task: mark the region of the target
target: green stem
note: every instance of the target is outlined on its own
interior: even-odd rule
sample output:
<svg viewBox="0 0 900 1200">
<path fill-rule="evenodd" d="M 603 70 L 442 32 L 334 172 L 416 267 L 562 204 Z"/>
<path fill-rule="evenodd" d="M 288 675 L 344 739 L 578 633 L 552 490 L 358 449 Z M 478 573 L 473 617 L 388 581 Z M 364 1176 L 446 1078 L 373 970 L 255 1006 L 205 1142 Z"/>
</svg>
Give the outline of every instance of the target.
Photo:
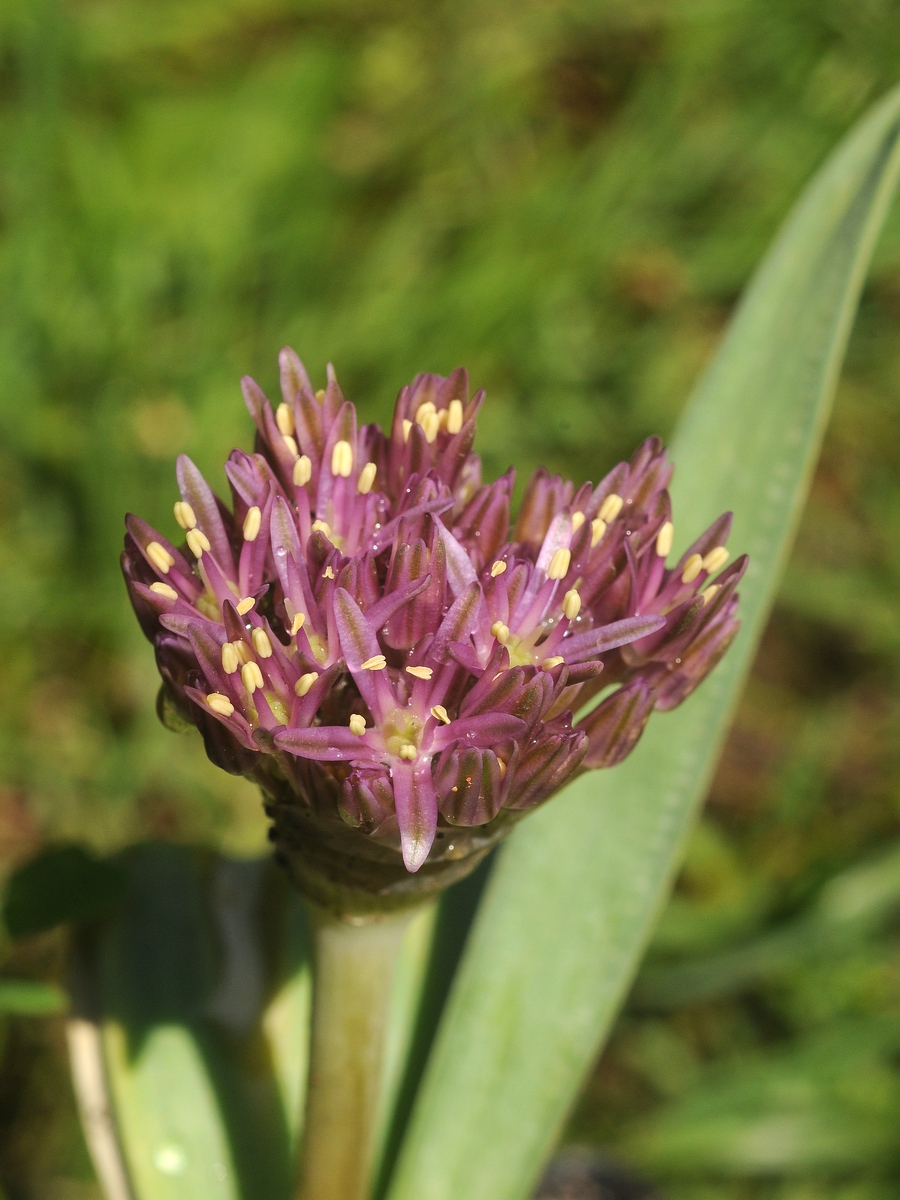
<svg viewBox="0 0 900 1200">
<path fill-rule="evenodd" d="M 314 945 L 314 989 L 309 1077 L 300 1176 L 296 1200 L 366 1200 L 370 1190 L 374 1132 L 381 1085 L 385 1038 L 391 994 L 399 951 L 414 909 L 352 923 L 311 907 Z"/>
</svg>

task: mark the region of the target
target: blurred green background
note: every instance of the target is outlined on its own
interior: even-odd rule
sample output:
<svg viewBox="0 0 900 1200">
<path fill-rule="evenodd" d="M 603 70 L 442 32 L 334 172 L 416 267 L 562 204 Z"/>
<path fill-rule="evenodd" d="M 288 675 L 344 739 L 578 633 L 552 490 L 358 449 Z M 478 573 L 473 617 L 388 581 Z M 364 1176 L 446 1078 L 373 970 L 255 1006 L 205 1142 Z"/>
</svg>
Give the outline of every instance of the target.
<svg viewBox="0 0 900 1200">
<path fill-rule="evenodd" d="M 259 851 L 266 833 L 253 790 L 210 767 L 196 738 L 168 735 L 154 719 L 155 671 L 117 575 L 123 512 L 133 509 L 173 534 L 174 455 L 186 449 L 219 487 L 227 451 L 252 439 L 237 380 L 247 371 L 274 393 L 278 347 L 293 344 L 319 381 L 329 359 L 366 420 L 386 418 L 398 387 L 416 372 L 465 366 L 489 392 L 479 439 L 488 474 L 545 463 L 578 479 L 596 478 L 651 431 L 667 435 L 757 261 L 802 185 L 851 121 L 900 75 L 900 2 L 877 0 L 1 0 L 0 34 L 0 868 L 4 874 L 48 842 L 76 839 L 104 851 L 147 836 L 212 843 L 234 854 Z M 670 1200 L 880 1200 L 900 1194 L 900 293 L 900 213 L 891 218 L 867 291 L 799 540 L 706 812 L 637 989 L 571 1123 L 569 1141 L 599 1145 L 655 1182 Z M 0 1182 L 11 1200 L 97 1200 L 67 1081 L 60 1022 L 13 1019 L 3 1028 L 0 1070 Z M 5 974 L 60 977 L 60 941 L 46 936 L 5 957 Z"/>
</svg>

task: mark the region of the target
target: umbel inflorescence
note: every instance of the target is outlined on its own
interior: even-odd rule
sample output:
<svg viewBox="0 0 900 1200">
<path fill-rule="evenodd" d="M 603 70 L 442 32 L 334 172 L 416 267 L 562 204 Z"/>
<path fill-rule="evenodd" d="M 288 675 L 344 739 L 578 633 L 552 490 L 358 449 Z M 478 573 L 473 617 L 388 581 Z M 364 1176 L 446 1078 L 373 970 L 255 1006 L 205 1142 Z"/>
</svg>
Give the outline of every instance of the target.
<svg viewBox="0 0 900 1200">
<path fill-rule="evenodd" d="M 509 525 L 514 471 L 486 485 L 472 449 L 482 391 L 469 399 L 467 374 L 420 375 L 399 393 L 390 433 L 358 422 L 329 367 L 327 387 L 316 392 L 298 356 L 286 349 L 280 354 L 282 401 L 275 410 L 249 377 L 242 388 L 257 429 L 255 454 L 234 450 L 224 468 L 233 494 L 229 512 L 187 457 L 178 459 L 175 519 L 185 535 L 180 547 L 136 517 L 128 516 L 123 568 L 137 617 L 154 645 L 163 682 L 163 707 L 200 727 L 211 760 L 260 784 L 275 822 L 275 838 L 303 885 L 309 872 L 376 892 L 404 886 L 405 875 L 482 852 L 519 815 L 550 797 L 579 769 L 613 766 L 634 747 L 653 709 L 672 709 L 692 691 L 722 656 L 737 630 L 735 589 L 746 564 L 741 558 L 725 570 L 730 514 L 720 518 L 669 568 L 673 526 L 667 487 L 672 471 L 661 442 L 652 438 L 597 484 L 578 487 L 540 469 L 528 483 L 516 522 Z"/>
</svg>

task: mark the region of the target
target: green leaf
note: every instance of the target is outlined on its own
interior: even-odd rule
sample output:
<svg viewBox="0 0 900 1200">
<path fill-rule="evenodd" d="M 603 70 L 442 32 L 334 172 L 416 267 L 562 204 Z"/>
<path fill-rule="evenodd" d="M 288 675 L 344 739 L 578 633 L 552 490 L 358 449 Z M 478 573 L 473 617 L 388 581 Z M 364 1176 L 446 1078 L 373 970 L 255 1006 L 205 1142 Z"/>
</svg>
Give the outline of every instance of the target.
<svg viewBox="0 0 900 1200">
<path fill-rule="evenodd" d="M 91 1025 L 85 1053 L 100 1053 L 103 1070 L 76 1069 L 76 1083 L 91 1145 L 90 1117 L 97 1107 L 89 1095 L 92 1077 L 106 1076 L 116 1132 L 110 1153 L 119 1159 L 138 1200 L 289 1200 L 305 1083 L 310 1001 L 308 946 L 302 904 L 268 860 L 232 861 L 170 846 L 135 846 L 119 860 L 128 880 L 128 900 L 119 915 L 98 929 L 82 930 L 75 942 L 75 1024 Z M 102 1153 L 94 1151 L 99 1173 Z"/>
<path fill-rule="evenodd" d="M 64 1010 L 66 1006 L 66 998 L 60 989 L 52 985 L 32 981 L 7 979 L 0 981 L 0 1013 L 11 1015 L 40 1016 L 55 1014 Z"/>
<path fill-rule="evenodd" d="M 121 871 L 112 863 L 94 858 L 79 846 L 68 846 L 51 850 L 23 866 L 10 879 L 3 901 L 3 918 L 9 934 L 16 939 L 40 933 L 70 921 L 86 921 L 106 914 L 121 902 L 125 889 L 125 880 Z"/>
<path fill-rule="evenodd" d="M 813 468 L 862 282 L 900 170 L 900 91 L 893 91 L 851 132 L 810 185 L 757 274 L 710 369 L 689 404 L 675 442 L 674 510 L 686 543 L 725 508 L 736 512 L 731 545 L 753 556 L 742 590 L 743 632 L 710 680 L 677 712 L 656 717 L 633 757 L 615 771 L 586 775 L 516 830 L 504 850 L 486 891 L 432 1054 L 389 1194 L 391 1200 L 516 1200 L 528 1195 L 633 975 L 676 868 L 690 822 L 704 796 L 728 722 L 769 610 Z"/>
</svg>

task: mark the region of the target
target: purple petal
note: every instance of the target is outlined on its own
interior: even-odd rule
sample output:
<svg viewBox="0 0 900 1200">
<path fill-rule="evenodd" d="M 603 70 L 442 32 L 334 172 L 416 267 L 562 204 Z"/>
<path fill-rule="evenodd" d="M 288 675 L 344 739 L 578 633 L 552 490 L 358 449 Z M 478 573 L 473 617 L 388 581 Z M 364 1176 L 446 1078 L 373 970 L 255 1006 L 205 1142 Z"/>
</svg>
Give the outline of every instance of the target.
<svg viewBox="0 0 900 1200">
<path fill-rule="evenodd" d="M 561 652 L 565 655 L 566 660 L 576 663 L 584 659 L 593 658 L 605 652 L 627 644 L 655 632 L 663 627 L 666 622 L 663 616 L 648 615 L 630 617 L 570 638 L 565 638 L 560 645 Z"/>
<path fill-rule="evenodd" d="M 415 766 L 400 765 L 393 769 L 393 781 L 396 812 L 401 834 L 401 844 L 404 863 L 411 873 L 418 871 L 425 861 L 433 843 L 437 825 L 437 802 L 433 786 L 430 763 L 422 763 Z"/>
<path fill-rule="evenodd" d="M 300 757 L 323 761 L 364 761 L 373 759 L 374 753 L 365 740 L 365 734 L 361 737 L 353 734 L 347 726 L 319 726 L 312 728 L 288 728 L 275 735 L 275 742 L 280 748 Z"/>
</svg>

